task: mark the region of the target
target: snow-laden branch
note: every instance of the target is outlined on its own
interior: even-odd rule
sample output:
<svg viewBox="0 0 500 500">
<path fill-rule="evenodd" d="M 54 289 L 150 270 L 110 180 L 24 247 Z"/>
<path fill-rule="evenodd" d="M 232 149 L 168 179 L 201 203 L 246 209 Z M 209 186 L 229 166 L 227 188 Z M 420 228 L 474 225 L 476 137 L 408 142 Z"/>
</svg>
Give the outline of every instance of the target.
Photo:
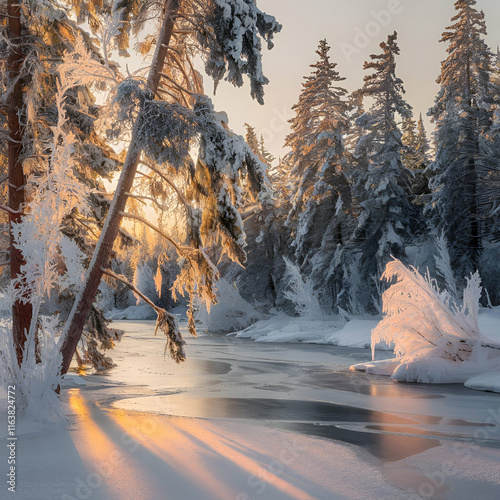
<svg viewBox="0 0 500 500">
<path fill-rule="evenodd" d="M 175 317 L 164 309 L 157 306 L 144 294 L 134 285 L 128 281 L 126 277 L 117 274 L 108 269 L 102 268 L 103 273 L 117 281 L 124 284 L 132 290 L 137 296 L 154 309 L 157 314 L 157 320 L 154 334 L 156 335 L 159 328 L 165 334 L 167 341 L 164 353 L 168 350 L 171 357 L 176 363 L 184 362 L 186 358 L 184 348 L 185 343 L 179 330 Z"/>
</svg>

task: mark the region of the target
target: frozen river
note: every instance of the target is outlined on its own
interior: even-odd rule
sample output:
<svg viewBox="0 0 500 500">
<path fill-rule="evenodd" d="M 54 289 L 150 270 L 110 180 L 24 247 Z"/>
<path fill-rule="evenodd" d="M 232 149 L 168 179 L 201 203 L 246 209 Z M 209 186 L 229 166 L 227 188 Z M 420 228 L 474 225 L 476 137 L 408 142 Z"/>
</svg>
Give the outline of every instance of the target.
<svg viewBox="0 0 500 500">
<path fill-rule="evenodd" d="M 127 333 L 111 354 L 118 366 L 102 375 L 69 376 L 62 396 L 70 419 L 69 428 L 26 429 L 18 441 L 19 463 L 19 500 L 87 500 L 266 500 L 407 499 L 498 500 L 500 496 L 500 395 L 468 390 L 460 385 L 418 385 L 396 384 L 385 378 L 347 371 L 350 365 L 370 359 L 370 350 L 301 344 L 270 344 L 212 334 L 187 339 L 187 362 L 180 366 L 163 357 L 164 339 L 153 336 L 154 322 L 114 322 Z"/>
<path fill-rule="evenodd" d="M 148 389 L 107 404 L 127 410 L 144 410 L 175 416 L 238 421 L 343 443 L 353 448 L 364 461 L 380 464 L 395 485 L 418 492 L 427 474 L 433 488 L 425 487 L 420 493 L 433 492 L 430 498 L 446 498 L 455 486 L 465 482 L 450 498 L 470 498 L 467 486 L 478 486 L 476 480 L 484 476 L 486 480 L 479 490 L 481 499 L 500 499 L 500 395 L 473 391 L 459 385 L 431 385 L 397 384 L 384 377 L 348 372 L 349 365 L 371 359 L 369 350 L 302 344 L 267 344 L 215 334 L 206 334 L 197 339 L 188 339 L 188 361 L 179 367 L 157 355 L 159 339 L 151 336 L 151 326 L 129 322 L 115 325 L 127 331 L 127 338 L 119 347 L 115 358 L 120 367 L 110 372 L 110 380 L 127 386 L 129 391 L 134 383 L 144 384 Z M 473 468 L 475 480 L 468 485 L 460 470 Z M 426 455 L 434 458 L 426 463 Z"/>
</svg>

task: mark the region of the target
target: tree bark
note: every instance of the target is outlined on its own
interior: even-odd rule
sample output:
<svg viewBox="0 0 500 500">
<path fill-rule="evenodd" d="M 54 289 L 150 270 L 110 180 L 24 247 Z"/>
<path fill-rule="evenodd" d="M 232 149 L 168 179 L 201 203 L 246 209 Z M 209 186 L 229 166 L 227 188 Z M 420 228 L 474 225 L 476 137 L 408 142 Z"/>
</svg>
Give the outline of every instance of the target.
<svg viewBox="0 0 500 500">
<path fill-rule="evenodd" d="M 24 131 L 19 119 L 19 113 L 23 108 L 23 84 L 20 78 L 20 74 L 24 60 L 24 56 L 21 45 L 22 39 L 21 12 L 18 0 L 8 0 L 7 6 L 9 33 L 9 40 L 11 47 L 7 64 L 10 84 L 7 105 L 7 118 L 9 130 L 8 160 L 9 202 L 9 220 L 11 281 L 21 275 L 21 268 L 24 263 L 22 252 L 15 245 L 12 228 L 13 224 L 21 222 L 25 200 L 25 178 L 21 156 L 23 135 Z M 18 363 L 21 364 L 23 357 L 23 351 L 32 319 L 32 307 L 30 302 L 23 303 L 20 299 L 15 299 L 12 305 L 13 331 L 13 337 Z"/>
<path fill-rule="evenodd" d="M 132 137 L 128 152 L 112 203 L 87 273 L 84 284 L 72 307 L 62 339 L 61 349 L 62 357 L 61 375 L 66 374 L 79 341 L 100 284 L 103 273 L 102 269 L 107 268 L 113 245 L 119 231 L 128 197 L 127 193 L 131 192 L 142 150 L 138 144 L 138 119 L 132 133 Z M 175 22 L 175 16 L 182 0 L 167 0 L 162 25 L 148 79 L 148 88 L 156 94 L 159 84 L 161 71 L 163 67 L 172 35 Z"/>
</svg>

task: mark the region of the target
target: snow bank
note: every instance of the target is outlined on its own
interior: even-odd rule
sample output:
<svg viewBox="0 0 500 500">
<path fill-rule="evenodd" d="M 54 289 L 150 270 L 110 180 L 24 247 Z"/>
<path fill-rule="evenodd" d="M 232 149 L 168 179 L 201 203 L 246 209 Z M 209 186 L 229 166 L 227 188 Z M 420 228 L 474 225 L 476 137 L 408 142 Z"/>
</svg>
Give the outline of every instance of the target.
<svg viewBox="0 0 500 500">
<path fill-rule="evenodd" d="M 484 391 L 496 392 L 500 393 L 500 371 L 496 371 L 482 374 L 469 379 L 465 382 L 465 386 L 472 389 Z"/>
<path fill-rule="evenodd" d="M 439 384 L 460 383 L 464 384 L 468 387 L 473 388 L 479 388 L 480 384 L 475 384 L 476 387 L 469 385 L 469 380 L 481 379 L 480 374 L 496 368 L 500 369 L 500 364 L 498 359 L 486 360 L 483 364 L 476 361 L 465 361 L 460 363 L 435 357 L 420 357 L 416 356 L 409 358 L 398 358 L 387 360 L 383 360 L 366 363 L 356 364 L 350 367 L 351 371 L 360 371 L 373 374 L 390 376 L 394 381 L 401 382 Z M 500 386 L 500 379 L 497 379 L 497 385 Z"/>
<path fill-rule="evenodd" d="M 259 342 L 298 342 L 333 345 L 356 348 L 369 348 L 371 332 L 378 322 L 376 318 L 354 319 L 348 323 L 336 317 L 323 315 L 315 319 L 308 317 L 294 318 L 281 313 L 269 319 L 258 322 L 242 331 L 235 333 L 236 338 L 249 338 Z"/>
<path fill-rule="evenodd" d="M 216 283 L 217 291 L 217 304 L 211 306 L 209 311 L 204 303 L 198 302 L 196 307 L 198 308 L 195 319 L 201 330 L 215 332 L 229 332 L 241 330 L 262 319 L 264 315 L 259 312 L 249 303 L 241 297 L 235 285 L 231 284 L 226 279 L 222 279 Z"/>
</svg>

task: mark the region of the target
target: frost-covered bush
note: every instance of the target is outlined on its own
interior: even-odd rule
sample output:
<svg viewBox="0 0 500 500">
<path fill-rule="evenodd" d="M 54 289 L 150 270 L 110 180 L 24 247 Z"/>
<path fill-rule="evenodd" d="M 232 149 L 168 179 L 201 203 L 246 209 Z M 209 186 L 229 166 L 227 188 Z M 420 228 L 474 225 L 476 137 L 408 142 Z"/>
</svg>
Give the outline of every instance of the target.
<svg viewBox="0 0 500 500">
<path fill-rule="evenodd" d="M 284 293 L 285 298 L 289 300 L 294 304 L 296 312 L 302 317 L 319 317 L 323 315 L 321 308 L 314 289 L 314 284 L 311 278 L 303 278 L 298 266 L 285 258 L 286 270 L 284 279 L 288 284 L 287 288 Z"/>
<path fill-rule="evenodd" d="M 481 339 L 477 322 L 479 303 L 482 290 L 478 273 L 467 279 L 467 286 L 463 293 L 463 299 L 461 305 L 455 302 L 448 291 L 440 291 L 436 282 L 429 275 L 423 276 L 414 268 L 407 268 L 397 259 L 388 264 L 382 279 L 393 280 L 393 285 L 383 293 L 383 308 L 384 318 L 372 332 L 372 350 L 379 343 L 394 344 L 394 352 L 399 358 L 432 356 L 453 361 L 464 361 L 470 359 L 473 349 Z"/>
<path fill-rule="evenodd" d="M 27 340 L 22 363 L 19 366 L 12 338 L 12 329 L 10 321 L 0 320 L 0 376 L 3 387 L 15 385 L 16 401 L 16 406 L 22 414 L 27 414 L 40 421 L 54 421 L 58 419 L 65 420 L 56 392 L 62 381 L 59 371 L 61 362 L 61 356 L 56 341 L 59 320 L 58 316 L 50 318 L 41 316 L 37 325 L 30 330 Z"/>
<path fill-rule="evenodd" d="M 257 311 L 254 307 L 242 298 L 235 285 L 230 283 L 224 279 L 217 281 L 217 303 L 208 309 L 205 305 L 199 302 L 196 317 L 196 322 L 200 324 L 201 328 L 206 331 L 217 332 L 232 332 L 242 330 L 259 320 L 263 319 L 263 315 Z"/>
<path fill-rule="evenodd" d="M 472 376 L 490 371 L 498 371 L 500 367 L 500 346 L 483 336 L 478 327 L 478 313 L 481 294 L 480 278 L 477 272 L 468 278 L 461 302 L 454 300 L 448 291 L 441 291 L 436 281 L 429 277 L 429 273 L 423 277 L 415 268 L 407 268 L 397 259 L 388 264 L 383 278 L 394 282 L 383 296 L 385 318 L 372 331 L 372 357 L 375 358 L 375 348 L 381 343 L 394 345 L 395 359 L 376 361 L 355 365 L 350 369 L 388 375 L 396 381 L 431 383 L 462 383 Z"/>
</svg>

